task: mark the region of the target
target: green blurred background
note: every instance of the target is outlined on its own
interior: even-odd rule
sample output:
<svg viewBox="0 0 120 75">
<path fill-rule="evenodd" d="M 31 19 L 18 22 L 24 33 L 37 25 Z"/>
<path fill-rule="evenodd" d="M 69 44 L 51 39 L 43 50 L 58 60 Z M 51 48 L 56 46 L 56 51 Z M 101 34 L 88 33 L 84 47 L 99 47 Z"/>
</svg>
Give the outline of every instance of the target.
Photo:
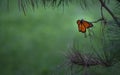
<svg viewBox="0 0 120 75">
<path fill-rule="evenodd" d="M 93 5 L 91 4 L 89 8 L 87 9 L 83 9 L 78 5 L 74 4 L 74 3 L 64 7 L 60 6 L 55 8 L 48 5 L 45 9 L 42 5 L 39 5 L 37 9 L 36 7 L 34 10 L 30 6 L 26 11 L 26 17 L 23 12 L 23 11 L 18 9 L 17 1 L 15 0 L 11 0 L 9 4 L 9 9 L 7 8 L 5 0 L 1 0 L 0 5 L 0 75 L 50 75 L 51 71 L 51 69 L 55 68 L 59 64 L 63 63 L 64 56 L 62 55 L 68 50 L 68 46 L 73 40 L 77 40 L 81 43 L 79 44 L 80 48 L 87 48 L 88 52 L 89 51 L 91 50 L 86 47 L 86 43 L 88 47 L 90 44 L 90 42 L 88 38 L 84 38 L 84 34 L 78 32 L 78 30 L 76 22 L 78 19 L 84 19 L 90 22 L 100 18 L 100 11 L 99 4 L 97 3 Z M 112 68 L 108 70 L 101 68 L 103 69 L 98 69 L 97 71 L 93 71 L 96 69 L 92 69 L 93 75 L 94 75 L 94 73 L 97 75 L 113 75 L 115 71 L 116 75 L 120 75 L 120 66 L 118 65 L 117 64 L 117 69 L 113 68 Z M 100 27 L 100 23 L 96 23 L 98 24 L 94 24 L 93 30 L 95 33 L 97 37 L 101 37 Z M 105 12 L 105 16 L 109 19 L 107 20 L 111 20 L 111 19 L 110 15 Z M 97 44 L 100 48 L 99 44 L 100 40 L 97 40 Z M 110 7 L 112 8 L 113 4 L 111 3 Z M 96 41 L 96 40 L 94 37 L 95 41 Z"/>
</svg>

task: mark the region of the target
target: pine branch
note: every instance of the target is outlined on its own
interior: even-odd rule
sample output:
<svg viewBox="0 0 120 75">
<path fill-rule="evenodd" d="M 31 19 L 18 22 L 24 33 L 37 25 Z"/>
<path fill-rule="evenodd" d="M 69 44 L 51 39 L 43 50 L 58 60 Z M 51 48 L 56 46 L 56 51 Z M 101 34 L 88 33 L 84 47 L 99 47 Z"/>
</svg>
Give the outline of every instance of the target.
<svg viewBox="0 0 120 75">
<path fill-rule="evenodd" d="M 120 22 L 119 24 L 118 20 L 112 12 L 106 5 L 103 1 L 104 0 L 99 0 L 100 4 L 101 2 L 102 7 L 104 7 L 112 17 L 118 26 L 120 27 Z"/>
</svg>

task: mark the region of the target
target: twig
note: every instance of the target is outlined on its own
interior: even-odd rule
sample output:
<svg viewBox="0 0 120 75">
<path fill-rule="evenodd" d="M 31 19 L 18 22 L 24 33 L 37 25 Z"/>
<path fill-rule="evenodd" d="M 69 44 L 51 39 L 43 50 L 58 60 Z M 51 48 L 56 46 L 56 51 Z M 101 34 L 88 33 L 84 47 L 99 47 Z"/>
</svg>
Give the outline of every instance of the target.
<svg viewBox="0 0 120 75">
<path fill-rule="evenodd" d="M 97 20 L 90 23 L 96 23 L 100 21 L 103 21 L 105 19 L 101 18 Z"/>
</svg>

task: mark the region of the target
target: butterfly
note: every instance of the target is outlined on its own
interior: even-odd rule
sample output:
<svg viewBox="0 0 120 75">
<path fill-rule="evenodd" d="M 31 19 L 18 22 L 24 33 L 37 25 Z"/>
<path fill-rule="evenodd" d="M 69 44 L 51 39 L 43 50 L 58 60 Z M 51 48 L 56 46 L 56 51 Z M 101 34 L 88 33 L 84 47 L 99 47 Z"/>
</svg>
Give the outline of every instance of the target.
<svg viewBox="0 0 120 75">
<path fill-rule="evenodd" d="M 82 19 L 83 20 L 77 20 L 78 28 L 79 32 L 85 33 L 87 31 L 85 30 L 91 27 L 93 27 L 93 24 L 89 22 Z"/>
</svg>

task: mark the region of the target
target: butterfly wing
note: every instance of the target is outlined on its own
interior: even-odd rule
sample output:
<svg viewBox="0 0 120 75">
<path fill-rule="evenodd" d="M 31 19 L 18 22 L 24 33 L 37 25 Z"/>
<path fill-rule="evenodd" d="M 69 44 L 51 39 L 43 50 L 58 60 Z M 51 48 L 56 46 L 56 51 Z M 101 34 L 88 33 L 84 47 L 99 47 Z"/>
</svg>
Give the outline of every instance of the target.
<svg viewBox="0 0 120 75">
<path fill-rule="evenodd" d="M 78 22 L 77 20 L 78 28 L 79 32 L 85 33 L 86 32 L 86 28 L 83 23 L 79 20 Z"/>
<path fill-rule="evenodd" d="M 93 27 L 93 24 L 89 22 L 82 20 L 82 24 L 84 24 L 85 28 L 88 28 Z"/>
<path fill-rule="evenodd" d="M 79 31 L 83 33 L 87 32 L 86 31 L 86 26 L 85 28 L 84 24 L 80 24 L 79 27 Z"/>
</svg>

